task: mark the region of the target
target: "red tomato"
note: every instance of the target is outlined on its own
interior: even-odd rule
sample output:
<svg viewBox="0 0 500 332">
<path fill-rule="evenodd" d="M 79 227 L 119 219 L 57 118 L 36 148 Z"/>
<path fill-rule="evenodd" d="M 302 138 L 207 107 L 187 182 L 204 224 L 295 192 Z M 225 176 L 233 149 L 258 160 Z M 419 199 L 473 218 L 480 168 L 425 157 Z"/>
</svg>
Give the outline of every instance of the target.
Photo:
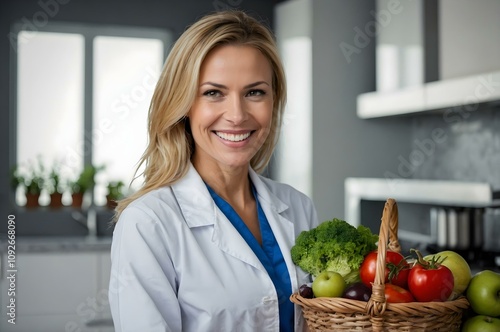
<svg viewBox="0 0 500 332">
<path fill-rule="evenodd" d="M 450 297 L 454 287 L 454 278 L 452 272 L 446 266 L 432 263 L 427 266 L 421 264 L 417 262 L 410 271 L 408 281 L 409 289 L 418 302 L 445 301 Z"/>
<path fill-rule="evenodd" d="M 407 283 L 409 271 L 409 265 L 404 256 L 399 253 L 392 251 L 386 251 L 386 258 L 385 283 L 390 283 L 407 289 L 408 285 Z M 360 267 L 360 278 L 364 284 L 371 288 L 375 278 L 377 255 L 378 257 L 377 251 L 373 251 L 365 256 L 365 258 Z"/>
<path fill-rule="evenodd" d="M 385 284 L 385 296 L 387 303 L 399 303 L 414 302 L 415 300 L 411 292 L 409 291 L 396 285 L 392 284 L 388 283 L 390 284 Z"/>
</svg>

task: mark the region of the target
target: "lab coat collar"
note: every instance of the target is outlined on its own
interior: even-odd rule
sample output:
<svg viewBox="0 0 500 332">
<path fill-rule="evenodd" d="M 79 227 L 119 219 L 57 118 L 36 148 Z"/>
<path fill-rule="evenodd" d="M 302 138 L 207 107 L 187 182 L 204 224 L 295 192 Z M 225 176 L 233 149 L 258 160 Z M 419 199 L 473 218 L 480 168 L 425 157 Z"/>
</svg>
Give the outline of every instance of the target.
<svg viewBox="0 0 500 332">
<path fill-rule="evenodd" d="M 181 179 L 172 185 L 173 190 L 189 227 L 197 227 L 214 224 L 217 216 L 216 210 L 216 206 L 204 182 L 192 164 L 190 162 L 188 173 Z M 279 214 L 286 210 L 288 206 L 270 191 L 259 175 L 249 166 L 249 174 L 258 194 L 260 203 L 270 208 Z"/>
<path fill-rule="evenodd" d="M 260 176 L 250 167 L 249 170 L 250 179 L 255 187 L 259 197 L 259 202 L 262 204 L 266 204 L 270 206 L 274 210 L 278 213 L 281 213 L 287 209 L 288 209 L 288 205 L 281 201 L 277 196 L 273 194 L 262 180 Z"/>
<path fill-rule="evenodd" d="M 240 236 L 235 228 L 230 223 L 224 215 L 217 207 L 210 194 L 204 182 L 192 164 L 191 163 L 187 174 L 180 180 L 172 185 L 172 188 L 187 225 L 191 228 L 211 225 L 215 226 L 212 240 L 217 244 L 220 249 L 237 258 L 265 272 L 265 269 L 249 246 L 241 246 L 241 241 L 236 239 Z M 259 201 L 274 232 L 278 228 L 287 230 L 287 235 L 275 235 L 281 248 L 286 241 L 282 236 L 289 237 L 293 232 L 293 226 L 287 219 L 282 217 L 280 213 L 289 207 L 276 197 L 270 190 L 257 173 L 250 168 L 249 173 L 258 194 Z"/>
<path fill-rule="evenodd" d="M 190 162 L 187 174 L 177 182 L 171 185 L 186 222 L 189 227 L 197 227 L 214 224 L 216 216 L 216 206 L 204 182 L 192 164 Z"/>
</svg>

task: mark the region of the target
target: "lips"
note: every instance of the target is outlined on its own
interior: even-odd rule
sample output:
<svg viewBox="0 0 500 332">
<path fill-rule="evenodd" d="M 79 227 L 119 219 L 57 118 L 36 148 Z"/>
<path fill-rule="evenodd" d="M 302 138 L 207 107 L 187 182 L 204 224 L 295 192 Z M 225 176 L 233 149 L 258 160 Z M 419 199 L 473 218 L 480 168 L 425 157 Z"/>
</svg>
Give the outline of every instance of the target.
<svg viewBox="0 0 500 332">
<path fill-rule="evenodd" d="M 232 142 L 240 142 L 246 140 L 252 133 L 253 132 L 237 133 L 229 133 L 225 132 L 215 131 L 214 133 L 219 137 L 224 140 Z"/>
</svg>

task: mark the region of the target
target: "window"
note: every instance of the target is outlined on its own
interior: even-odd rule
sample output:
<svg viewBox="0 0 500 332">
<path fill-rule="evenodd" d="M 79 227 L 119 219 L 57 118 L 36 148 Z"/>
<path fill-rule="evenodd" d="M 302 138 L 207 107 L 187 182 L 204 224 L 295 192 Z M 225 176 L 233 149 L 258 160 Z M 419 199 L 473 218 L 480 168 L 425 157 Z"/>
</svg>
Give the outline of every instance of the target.
<svg viewBox="0 0 500 332">
<path fill-rule="evenodd" d="M 74 180 L 85 165 L 106 166 L 97 178 L 97 184 L 91 199 L 92 204 L 105 205 L 106 184 L 111 181 L 122 181 L 128 185 L 132 179 L 138 161 L 146 145 L 147 135 L 147 114 L 150 100 L 171 40 L 170 33 L 155 29 L 57 24 L 52 22 L 39 31 L 23 31 L 16 25 L 17 43 L 12 59 L 13 69 L 12 108 L 15 115 L 14 141 L 11 145 L 11 165 L 24 165 L 40 159 L 49 168 L 57 164 L 64 179 Z M 15 199 L 19 205 L 23 205 L 23 196 L 18 192 Z M 44 193 L 40 199 L 42 205 L 47 204 L 48 194 Z"/>
<path fill-rule="evenodd" d="M 104 172 L 105 182 L 122 180 L 129 183 L 134 174 L 135 166 L 147 144 L 147 112 L 154 88 L 160 72 L 163 60 L 163 43 L 156 39 L 150 39 L 98 36 L 94 40 L 94 62 L 93 115 L 94 124 L 93 133 L 93 161 L 95 165 L 106 165 Z M 96 188 L 96 203 L 103 204 L 106 189 L 101 182 Z M 127 153 L 116 153 L 122 151 Z"/>
</svg>

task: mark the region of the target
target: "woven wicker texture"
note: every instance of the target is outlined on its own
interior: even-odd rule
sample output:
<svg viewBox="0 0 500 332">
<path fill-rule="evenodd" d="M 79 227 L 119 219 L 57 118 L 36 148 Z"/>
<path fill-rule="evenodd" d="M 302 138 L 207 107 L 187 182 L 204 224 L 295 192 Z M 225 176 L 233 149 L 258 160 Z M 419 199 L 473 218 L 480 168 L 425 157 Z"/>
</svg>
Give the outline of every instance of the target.
<svg viewBox="0 0 500 332">
<path fill-rule="evenodd" d="M 441 331 L 445 332 L 459 331 L 463 313 L 470 305 L 464 296 L 452 301 L 435 302 L 385 303 L 385 266 L 386 250 L 400 252 L 401 248 L 399 244 L 397 235 L 398 225 L 398 214 L 397 205 L 394 199 L 388 199 L 385 204 L 382 216 L 379 237 L 376 275 L 373 286 L 371 299 L 367 302 L 340 298 L 319 298 L 309 299 L 301 297 L 297 292 L 290 297 L 291 301 L 301 306 L 310 331 Z"/>
</svg>

